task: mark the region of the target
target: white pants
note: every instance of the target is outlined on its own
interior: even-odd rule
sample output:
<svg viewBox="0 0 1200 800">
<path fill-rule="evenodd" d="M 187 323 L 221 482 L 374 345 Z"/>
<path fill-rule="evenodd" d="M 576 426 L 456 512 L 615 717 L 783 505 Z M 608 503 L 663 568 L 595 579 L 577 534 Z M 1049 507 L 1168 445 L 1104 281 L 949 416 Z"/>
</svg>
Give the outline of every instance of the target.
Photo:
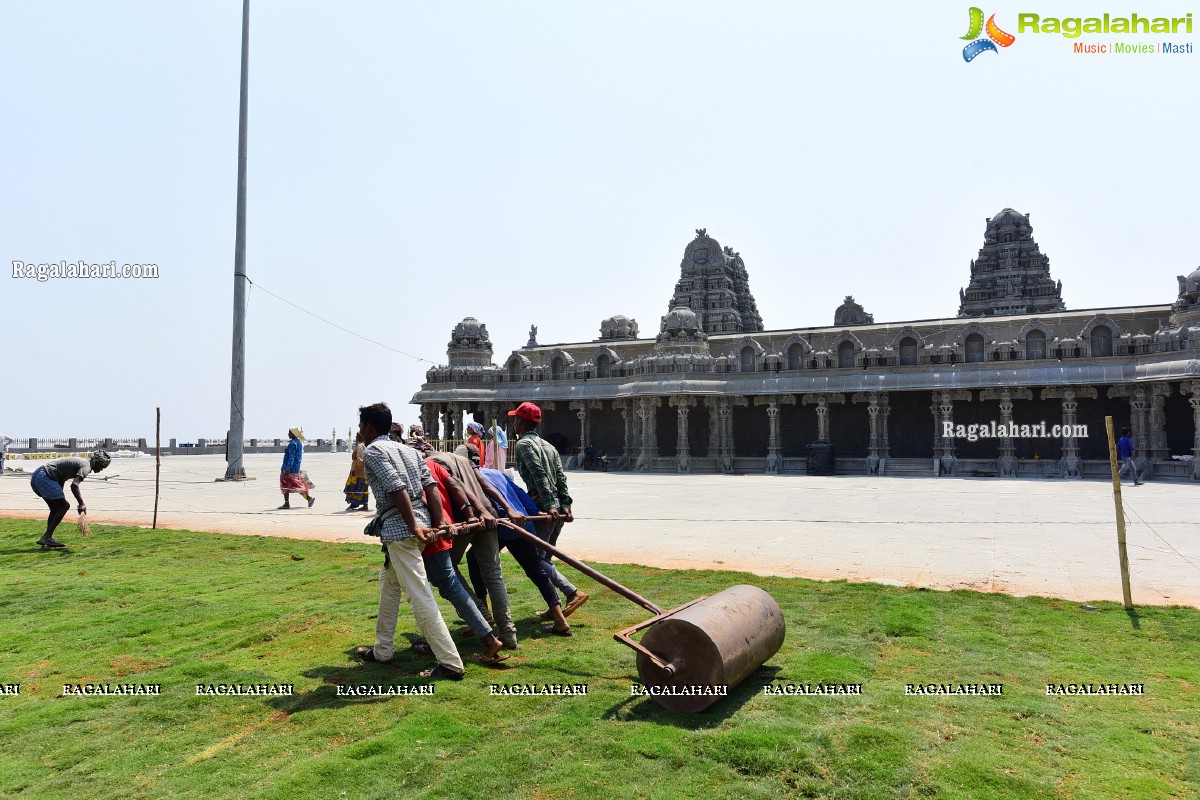
<svg viewBox="0 0 1200 800">
<path fill-rule="evenodd" d="M 460 672 L 464 672 L 464 665 L 441 614 L 432 590 L 427 581 L 419 541 L 413 536 L 399 541 L 387 543 L 389 565 L 380 571 L 380 598 L 376 629 L 376 642 L 373 648 L 376 659 L 383 661 L 390 660 L 394 654 L 394 639 L 400 601 L 406 592 L 418 627 L 440 664 Z"/>
</svg>

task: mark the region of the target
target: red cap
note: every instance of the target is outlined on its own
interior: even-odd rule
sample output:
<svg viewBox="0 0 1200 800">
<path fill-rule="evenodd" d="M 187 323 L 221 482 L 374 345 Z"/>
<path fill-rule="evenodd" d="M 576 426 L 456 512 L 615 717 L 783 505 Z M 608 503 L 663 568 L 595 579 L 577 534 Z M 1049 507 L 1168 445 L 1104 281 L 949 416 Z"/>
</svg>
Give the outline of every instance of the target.
<svg viewBox="0 0 1200 800">
<path fill-rule="evenodd" d="M 520 417 L 536 424 L 541 422 L 542 416 L 542 411 L 538 406 L 530 402 L 523 402 L 515 410 L 508 412 L 508 416 L 515 416 Z"/>
</svg>

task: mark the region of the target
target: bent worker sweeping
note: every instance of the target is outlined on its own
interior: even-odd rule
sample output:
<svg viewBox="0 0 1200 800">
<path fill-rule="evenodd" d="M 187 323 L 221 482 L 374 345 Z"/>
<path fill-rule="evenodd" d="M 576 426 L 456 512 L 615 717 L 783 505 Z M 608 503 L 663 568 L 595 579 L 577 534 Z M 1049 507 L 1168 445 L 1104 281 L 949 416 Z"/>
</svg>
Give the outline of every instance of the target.
<svg viewBox="0 0 1200 800">
<path fill-rule="evenodd" d="M 87 460 L 77 457 L 67 457 L 56 460 L 37 468 L 31 476 L 31 488 L 47 505 L 50 511 L 47 521 L 47 531 L 36 543 L 44 549 L 62 549 L 68 545 L 54 539 L 53 534 L 70 508 L 70 503 L 65 499 L 64 486 L 70 480 L 72 493 L 77 501 L 77 509 L 81 516 L 86 514 L 86 506 L 80 491 L 80 485 L 89 474 L 102 472 L 111 462 L 111 456 L 103 450 L 96 450 Z"/>
</svg>

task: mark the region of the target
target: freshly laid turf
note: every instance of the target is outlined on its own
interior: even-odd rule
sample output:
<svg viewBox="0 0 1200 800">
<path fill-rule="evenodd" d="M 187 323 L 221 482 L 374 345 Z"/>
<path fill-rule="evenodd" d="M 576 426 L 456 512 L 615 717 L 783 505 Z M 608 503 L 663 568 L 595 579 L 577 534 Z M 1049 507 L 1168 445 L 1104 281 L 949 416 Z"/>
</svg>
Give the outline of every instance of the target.
<svg viewBox="0 0 1200 800">
<path fill-rule="evenodd" d="M 537 634 L 539 594 L 506 555 L 506 575 L 524 647 L 499 669 L 471 664 L 462 683 L 436 682 L 433 696 L 356 699 L 337 695 L 338 685 L 426 685 L 414 674 L 432 662 L 404 650 L 392 665 L 363 665 L 352 656 L 354 646 L 372 643 L 380 553 L 370 546 L 95 526 L 86 540 L 64 525 L 65 552 L 38 552 L 39 523 L 0 519 L 0 685 L 20 684 L 20 695 L 0 696 L 0 797 L 75 798 L 769 798 L 1186 798 L 1200 790 L 1200 610 L 1145 607 L 1134 617 L 1106 602 L 1090 612 L 1069 601 L 757 577 L 743 574 L 600 566 L 608 574 L 667 608 L 744 581 L 764 588 L 779 601 L 789 626 L 783 650 L 715 707 L 698 715 L 674 715 L 630 691 L 637 678 L 634 653 L 611 640 L 612 632 L 646 618 L 646 612 L 579 575 L 571 577 L 594 598 L 571 619 L 577 635 L 568 639 Z M 161 696 L 62 698 L 64 684 L 161 684 Z M 197 697 L 196 684 L 294 684 L 291 697 Z M 1046 684 L 1144 684 L 1144 696 L 1047 696 Z M 490 684 L 587 684 L 586 696 L 493 696 Z M 1003 684 L 1002 696 L 905 695 L 906 684 Z M 862 695 L 765 695 L 763 687 L 818 682 L 862 685 Z M 416 632 L 410 611 L 401 608 L 399 643 Z M 454 613 L 443 603 L 444 614 L 455 631 Z M 459 639 L 464 656 L 477 648 Z"/>
</svg>

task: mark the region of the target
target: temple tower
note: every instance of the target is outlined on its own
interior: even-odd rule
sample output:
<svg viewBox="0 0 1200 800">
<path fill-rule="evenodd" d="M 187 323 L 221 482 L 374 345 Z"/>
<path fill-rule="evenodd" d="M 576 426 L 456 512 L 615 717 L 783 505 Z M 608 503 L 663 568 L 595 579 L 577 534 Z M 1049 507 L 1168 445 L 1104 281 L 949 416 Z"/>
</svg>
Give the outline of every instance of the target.
<svg viewBox="0 0 1200 800">
<path fill-rule="evenodd" d="M 1061 295 L 1061 280 L 1057 283 L 1050 278 L 1048 257 L 1042 254 L 1033 236 L 1029 215 L 1006 208 L 986 222 L 985 241 L 976 259 L 971 262 L 971 278 L 968 287 L 960 292 L 959 317 L 996 316 L 1053 312 L 1066 310 Z"/>
<path fill-rule="evenodd" d="M 669 313 L 680 307 L 687 307 L 696 313 L 702 330 L 709 334 L 752 332 L 763 331 L 763 324 L 748 284 L 748 274 L 740 255 L 728 247 L 722 248 L 717 241 L 708 236 L 705 229 L 698 229 L 695 237 L 686 248 L 681 265 L 681 275 L 668 308 Z"/>
</svg>

